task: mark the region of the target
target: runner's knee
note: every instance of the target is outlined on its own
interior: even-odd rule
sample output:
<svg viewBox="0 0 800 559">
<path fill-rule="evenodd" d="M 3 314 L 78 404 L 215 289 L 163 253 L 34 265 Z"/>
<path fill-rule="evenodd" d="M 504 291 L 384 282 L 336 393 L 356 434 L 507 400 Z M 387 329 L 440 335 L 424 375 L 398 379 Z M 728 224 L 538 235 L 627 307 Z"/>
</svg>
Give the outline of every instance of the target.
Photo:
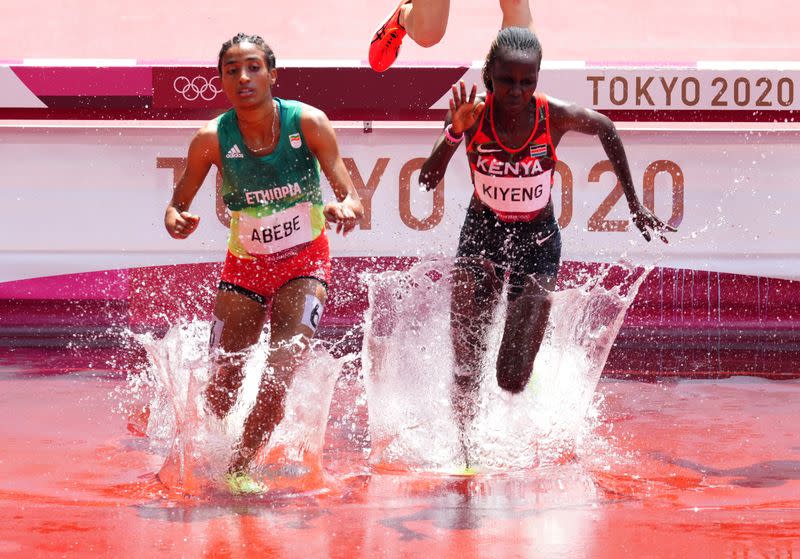
<svg viewBox="0 0 800 559">
<path fill-rule="evenodd" d="M 444 36 L 446 29 L 446 22 L 443 24 L 439 22 L 421 22 L 415 20 L 413 30 L 410 30 L 409 33 L 414 41 L 419 45 L 425 48 L 431 47 L 439 43 Z"/>
<path fill-rule="evenodd" d="M 520 368 L 519 363 L 511 362 L 506 363 L 498 360 L 497 371 L 497 383 L 500 388 L 513 394 L 517 394 L 523 391 L 530 377 L 530 372 L 526 372 Z"/>
<path fill-rule="evenodd" d="M 525 327 L 521 331 L 515 331 L 517 335 L 522 334 L 522 338 L 508 338 L 508 331 L 504 336 L 496 364 L 496 374 L 498 386 L 504 390 L 516 394 L 524 390 L 532 373 L 534 363 L 541 340 L 532 339 L 537 335 L 532 335 Z"/>
</svg>

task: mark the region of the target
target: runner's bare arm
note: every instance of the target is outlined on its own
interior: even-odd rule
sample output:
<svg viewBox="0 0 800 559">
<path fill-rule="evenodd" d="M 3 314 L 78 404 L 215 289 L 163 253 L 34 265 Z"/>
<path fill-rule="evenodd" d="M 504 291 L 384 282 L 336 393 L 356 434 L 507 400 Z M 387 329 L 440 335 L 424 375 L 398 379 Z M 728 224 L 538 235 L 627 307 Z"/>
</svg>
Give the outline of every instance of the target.
<svg viewBox="0 0 800 559">
<path fill-rule="evenodd" d="M 337 223 L 337 231 L 346 234 L 353 229 L 363 216 L 364 210 L 358 194 L 341 157 L 333 127 L 325 114 L 321 111 L 312 107 L 306 106 L 303 110 L 301 118 L 301 130 L 310 150 L 316 157 L 323 172 L 331 185 L 338 202 L 327 204 L 324 209 L 324 214 L 328 220 Z"/>
<path fill-rule="evenodd" d="M 212 164 L 217 162 L 219 149 L 216 128 L 211 125 L 207 125 L 196 133 L 192 139 L 189 148 L 186 167 L 174 187 L 172 198 L 166 209 L 164 221 L 166 230 L 173 238 L 184 239 L 194 232 L 199 223 L 199 216 L 189 213 L 188 210 L 195 196 L 206 177 Z"/>
<path fill-rule="evenodd" d="M 461 143 L 452 141 L 452 137 L 459 137 L 465 134 L 471 136 L 480 119 L 485 103 L 483 96 L 476 96 L 477 86 L 473 85 L 468 96 L 463 80 L 452 86 L 452 98 L 450 102 L 450 109 L 446 116 L 444 129 L 436 141 L 432 152 L 423 165 L 420 174 L 419 182 L 427 190 L 433 190 L 443 179 L 447 166 Z"/>
<path fill-rule="evenodd" d="M 614 124 L 609 118 L 595 111 L 549 97 L 553 142 L 557 145 L 566 132 L 573 131 L 597 136 L 614 169 L 624 193 L 634 222 L 646 240 L 651 241 L 651 230 L 656 233 L 663 242 L 668 243 L 664 231 L 675 232 L 675 228 L 663 222 L 641 203 L 637 196 L 624 147 Z"/>
</svg>

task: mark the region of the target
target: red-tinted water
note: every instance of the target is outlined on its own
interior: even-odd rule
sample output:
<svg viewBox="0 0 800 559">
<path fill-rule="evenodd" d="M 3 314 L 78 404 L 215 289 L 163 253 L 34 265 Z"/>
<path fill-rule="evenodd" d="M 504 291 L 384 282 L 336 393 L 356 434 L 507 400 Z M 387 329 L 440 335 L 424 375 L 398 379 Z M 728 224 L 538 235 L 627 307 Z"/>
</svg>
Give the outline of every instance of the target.
<svg viewBox="0 0 800 559">
<path fill-rule="evenodd" d="M 364 454 L 367 418 L 361 415 L 342 423 L 354 401 L 354 383 L 347 377 L 341 379 L 333 400 L 324 461 L 333 481 L 328 496 L 234 498 L 223 494 L 189 499 L 162 486 L 153 475 L 161 464 L 144 438 L 131 436 L 111 394 L 125 382 L 114 372 L 77 370 L 75 360 L 60 355 L 61 369 L 44 352 L 4 351 L 0 359 L 0 400 L 5 420 L 0 426 L 0 519 L 0 556 L 172 556 L 395 557 L 410 555 L 469 557 L 789 557 L 800 555 L 800 447 L 795 430 L 800 383 L 739 377 L 723 380 L 653 382 L 601 381 L 601 421 L 592 440 L 574 462 L 553 468 L 495 476 L 454 477 L 369 472 Z"/>
</svg>

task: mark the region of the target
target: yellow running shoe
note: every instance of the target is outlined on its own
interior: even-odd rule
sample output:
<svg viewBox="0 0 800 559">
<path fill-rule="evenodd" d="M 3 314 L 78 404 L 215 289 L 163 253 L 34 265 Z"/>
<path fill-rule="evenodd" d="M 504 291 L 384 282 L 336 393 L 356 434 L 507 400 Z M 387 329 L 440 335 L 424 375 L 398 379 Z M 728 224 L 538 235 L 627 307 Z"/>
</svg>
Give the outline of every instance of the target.
<svg viewBox="0 0 800 559">
<path fill-rule="evenodd" d="M 456 469 L 450 474 L 454 476 L 465 477 L 469 477 L 477 475 L 480 473 L 480 470 L 473 466 L 467 465 L 462 469 Z"/>
<path fill-rule="evenodd" d="M 268 491 L 267 485 L 254 479 L 247 472 L 233 472 L 225 475 L 225 481 L 231 493 L 235 495 L 253 495 L 262 494 Z"/>
</svg>

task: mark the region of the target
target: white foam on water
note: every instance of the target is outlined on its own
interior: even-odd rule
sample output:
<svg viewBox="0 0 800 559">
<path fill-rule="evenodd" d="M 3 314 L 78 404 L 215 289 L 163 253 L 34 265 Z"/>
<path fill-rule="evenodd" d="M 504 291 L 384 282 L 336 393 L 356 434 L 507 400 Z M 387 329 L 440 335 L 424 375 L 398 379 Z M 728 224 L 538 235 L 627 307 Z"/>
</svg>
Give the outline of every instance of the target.
<svg viewBox="0 0 800 559">
<path fill-rule="evenodd" d="M 553 293 L 549 323 L 533 368 L 531 380 L 521 393 L 514 395 L 497 387 L 495 368 L 505 320 L 506 298 L 502 296 L 487 334 L 488 348 L 479 373 L 476 416 L 466 432 L 471 463 L 482 471 L 504 471 L 556 464 L 580 450 L 582 438 L 590 435 L 598 416 L 593 402 L 596 386 L 625 314 L 649 271 L 621 265 L 601 267 L 599 273 L 583 277 L 579 284 Z M 455 366 L 450 334 L 450 312 L 452 259 L 422 261 L 409 271 L 366 274 L 370 305 L 365 320 L 362 358 L 369 413 L 369 427 L 372 443 L 371 464 L 384 468 L 453 472 L 465 466 L 450 398 Z"/>
<path fill-rule="evenodd" d="M 150 334 L 137 336 L 138 341 L 147 353 L 149 366 L 129 379 L 128 391 L 132 398 L 146 401 L 149 414 L 146 431 L 152 450 L 165 458 L 158 474 L 163 484 L 192 493 L 197 493 L 220 486 L 235 447 L 241 436 L 244 422 L 255 401 L 262 375 L 272 373 L 267 366 L 268 331 L 250 352 L 244 367 L 244 377 L 235 406 L 222 421 L 206 410 L 204 392 L 209 379 L 209 356 L 208 345 L 210 323 L 203 321 L 175 324 L 161 340 Z M 296 371 L 286 396 L 284 418 L 275 429 L 267 444 L 263 445 L 251 464 L 251 473 L 255 478 L 317 476 L 321 484 L 323 443 L 333 389 L 342 366 L 341 360 L 334 359 L 319 343 L 313 342 L 306 357 Z M 308 489 L 309 483 L 297 485 Z"/>
</svg>

